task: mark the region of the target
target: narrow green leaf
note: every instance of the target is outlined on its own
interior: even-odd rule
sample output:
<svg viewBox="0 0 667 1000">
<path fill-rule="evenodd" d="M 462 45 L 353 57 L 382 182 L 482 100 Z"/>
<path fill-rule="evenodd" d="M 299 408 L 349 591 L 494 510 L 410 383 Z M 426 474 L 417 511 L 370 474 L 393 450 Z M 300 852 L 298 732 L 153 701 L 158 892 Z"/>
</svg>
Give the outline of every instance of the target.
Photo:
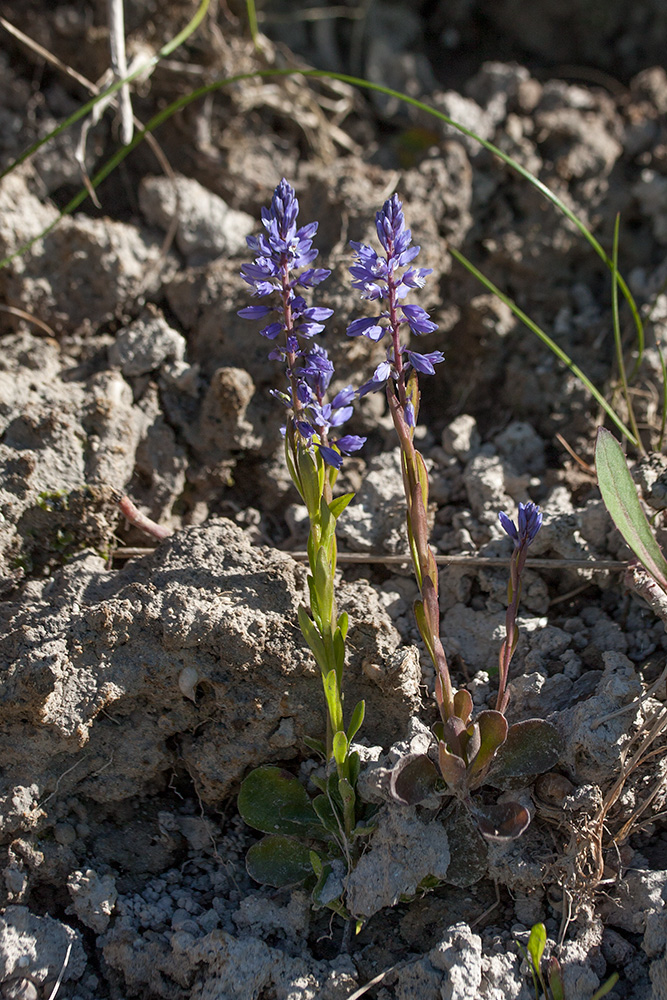
<svg viewBox="0 0 667 1000">
<path fill-rule="evenodd" d="M 337 519 L 354 498 L 355 494 L 350 492 L 333 499 L 329 505 L 329 509 L 332 515 Z"/>
<path fill-rule="evenodd" d="M 336 838 L 340 836 L 341 830 L 341 824 L 332 807 L 329 796 L 323 794 L 317 796 L 313 801 L 313 807 L 320 821 L 321 825 L 325 830 Z"/>
<path fill-rule="evenodd" d="M 333 588 L 333 575 L 324 548 L 320 548 L 317 554 L 314 578 L 317 595 L 317 599 L 323 626 L 326 622 L 330 629 L 333 612 L 334 593 Z"/>
<path fill-rule="evenodd" d="M 246 867 L 249 874 L 253 879 L 261 884 L 279 888 L 298 885 L 307 880 L 313 873 L 309 848 L 295 840 L 284 836 L 266 836 L 250 848 L 246 856 Z"/>
<path fill-rule="evenodd" d="M 305 836 L 318 821 L 306 791 L 297 778 L 281 768 L 267 765 L 253 770 L 242 782 L 238 797 L 238 811 L 248 825 L 265 833 Z"/>
<path fill-rule="evenodd" d="M 319 516 L 320 501 L 322 493 L 320 486 L 320 479 L 316 462 L 309 450 L 305 447 L 297 443 L 297 467 L 302 489 L 303 496 L 311 521 L 316 520 Z"/>
<path fill-rule="evenodd" d="M 300 629 L 308 645 L 312 652 L 319 667 L 324 675 L 328 670 L 328 667 L 325 647 L 313 621 L 309 617 L 304 607 L 300 606 L 298 610 L 298 617 Z"/>
<path fill-rule="evenodd" d="M 589 1000 L 600 1000 L 609 993 L 619 980 L 619 974 L 615 971 L 610 977 L 593 995 Z"/>
<path fill-rule="evenodd" d="M 335 630 L 333 640 L 335 664 L 339 677 L 342 677 L 345 663 L 345 643 L 339 628 Z"/>
<path fill-rule="evenodd" d="M 505 741 L 508 733 L 508 725 L 506 719 L 500 712 L 489 710 L 481 712 L 476 718 L 475 725 L 479 731 L 480 745 L 474 757 L 470 762 L 468 770 L 469 777 L 472 787 L 482 779 L 494 756 Z"/>
<path fill-rule="evenodd" d="M 336 670 L 333 669 L 323 674 L 323 680 L 324 692 L 332 728 L 335 733 L 342 732 L 344 737 L 342 707 Z"/>
<path fill-rule="evenodd" d="M 365 701 L 358 702 L 354 709 L 348 726 L 347 735 L 348 742 L 352 742 L 355 736 L 359 730 L 363 722 L 365 714 Z"/>
<path fill-rule="evenodd" d="M 639 500 L 636 487 L 630 473 L 620 445 L 609 431 L 601 426 L 598 430 L 595 455 L 597 478 L 603 501 L 614 523 L 630 548 L 661 588 L 667 592 L 667 563 L 655 539 Z"/>
<path fill-rule="evenodd" d="M 326 744 L 321 740 L 305 736 L 302 741 L 312 750 L 325 760 L 326 760 Z"/>
<path fill-rule="evenodd" d="M 348 759 L 349 779 L 353 788 L 355 788 L 359 774 L 361 762 L 360 756 L 357 751 L 353 751 L 349 754 Z"/>
<path fill-rule="evenodd" d="M 340 630 L 343 640 L 346 640 L 349 624 L 349 617 L 347 612 L 342 612 L 338 618 L 337 624 L 337 628 Z"/>
<path fill-rule="evenodd" d="M 565 1000 L 565 995 L 563 978 L 560 964 L 556 958 L 552 955 L 547 964 L 547 976 L 553 1000 Z"/>
</svg>

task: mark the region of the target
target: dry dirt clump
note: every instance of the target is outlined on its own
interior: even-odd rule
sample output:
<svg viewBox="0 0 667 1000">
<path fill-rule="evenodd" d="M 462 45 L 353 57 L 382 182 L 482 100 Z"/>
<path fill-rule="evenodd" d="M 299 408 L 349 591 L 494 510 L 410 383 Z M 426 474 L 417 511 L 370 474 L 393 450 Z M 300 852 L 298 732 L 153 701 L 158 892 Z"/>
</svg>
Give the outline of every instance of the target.
<svg viewBox="0 0 667 1000">
<path fill-rule="evenodd" d="M 0 272 L 0 987 L 3 1000 L 50 998 L 79 1000 L 346 1000 L 367 984 L 372 1000 L 529 1000 L 532 988 L 516 944 L 541 920 L 564 970 L 566 1000 L 587 1000 L 614 970 L 621 976 L 611 1000 L 667 1000 L 667 894 L 665 625 L 647 606 L 624 593 L 618 568 L 629 554 L 602 505 L 591 469 L 597 412 L 581 382 L 447 253 L 459 248 L 553 337 L 618 408 L 608 272 L 573 226 L 526 181 L 462 133 L 387 95 L 361 92 L 346 82 L 296 78 L 251 78 L 183 107 L 154 133 L 160 152 L 143 143 L 70 215 L 57 218 L 81 184 L 79 125 L 65 131 L 0 180 L 0 257 L 16 254 Z M 430 472 L 430 533 L 436 554 L 454 559 L 440 574 L 443 640 L 457 685 L 467 685 L 478 711 L 494 703 L 498 651 L 504 636 L 509 544 L 497 515 L 531 499 L 545 512 L 524 578 L 509 718 L 549 718 L 563 738 L 562 760 L 536 783 L 508 790 L 533 816 L 522 839 L 488 845 L 464 809 L 392 805 L 386 795 L 387 773 L 400 757 L 429 748 L 435 679 L 413 620 L 415 585 L 405 566 L 390 561 L 406 551 L 400 461 L 381 393 L 366 396 L 349 426 L 369 442 L 345 463 L 339 486 L 358 495 L 340 520 L 340 549 L 387 563 L 340 564 L 336 598 L 350 616 L 345 706 L 366 699 L 360 790 L 377 808 L 377 828 L 348 884 L 348 902 L 364 927 L 342 948 L 342 921 L 312 907 L 307 892 L 261 888 L 246 873 L 245 854 L 256 838 L 235 810 L 240 781 L 257 764 L 280 764 L 314 791 L 306 738 L 324 731 L 321 682 L 296 620 L 306 597 L 305 514 L 284 467 L 280 407 L 268 392 L 284 382 L 254 324 L 237 317 L 250 292 L 239 273 L 262 208 L 283 175 L 297 188 L 303 223 L 318 219 L 319 262 L 332 272 L 320 295 L 335 312 L 322 339 L 336 367 L 333 390 L 367 381 L 384 348 L 343 332 L 365 306 L 349 292 L 350 242 L 374 239 L 374 213 L 395 189 L 431 277 L 420 301 L 440 327 L 419 348 L 444 351 L 446 362 L 424 386 L 417 438 Z M 382 1 L 313 20 L 298 2 L 258 4 L 266 33 L 256 49 L 247 30 L 245 4 L 214 4 L 200 29 L 131 91 L 140 122 L 199 85 L 222 76 L 308 63 L 355 73 L 408 92 L 478 132 L 534 173 L 588 225 L 608 251 L 620 211 L 620 264 L 647 321 L 644 363 L 632 389 L 642 432 L 657 441 L 662 399 L 660 347 L 667 330 L 667 75 L 661 65 L 666 21 L 655 0 L 628 14 L 620 2 L 537 4 L 517 15 L 515 1 L 409 5 Z M 86 97 L 81 84 L 0 25 L 0 170 L 63 121 Z M 109 64 L 106 5 L 6 0 L 2 15 L 84 78 L 99 80 Z M 151 55 L 192 17 L 192 4 L 124 2 L 129 55 Z M 665 456 L 653 454 L 634 471 L 664 544 Z M 109 110 L 87 133 L 85 159 L 91 177 L 118 148 L 118 124 Z M 122 518 L 117 502 L 125 493 L 170 535 L 158 544 Z M 623 329 L 628 357 L 636 353 L 630 321 Z"/>
</svg>

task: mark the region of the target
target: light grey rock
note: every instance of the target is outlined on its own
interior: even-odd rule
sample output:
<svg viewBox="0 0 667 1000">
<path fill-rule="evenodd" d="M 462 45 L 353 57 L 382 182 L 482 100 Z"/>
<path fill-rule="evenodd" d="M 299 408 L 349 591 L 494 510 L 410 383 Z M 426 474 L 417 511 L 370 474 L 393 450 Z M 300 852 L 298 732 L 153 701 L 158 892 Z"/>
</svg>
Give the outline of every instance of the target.
<svg viewBox="0 0 667 1000">
<path fill-rule="evenodd" d="M 283 553 L 253 546 L 233 522 L 222 520 L 180 532 L 163 543 L 152 557 L 113 574 L 105 570 L 103 561 L 89 556 L 73 561 L 31 596 L 31 602 L 3 606 L 11 624 L 0 642 L 2 668 L 0 749 L 6 767 L 0 809 L 6 824 L 26 823 L 23 805 L 11 806 L 19 790 L 35 782 L 45 794 L 57 787 L 63 796 L 75 789 L 97 801 L 118 801 L 155 785 L 173 760 L 175 736 L 179 755 L 196 781 L 201 801 L 214 803 L 226 797 L 250 766 L 295 756 L 302 735 L 323 731 L 320 675 L 295 625 L 298 605 L 304 601 L 305 569 Z M 389 745 L 421 705 L 419 658 L 400 647 L 400 639 L 373 589 L 363 581 L 338 586 L 339 608 L 350 611 L 349 658 L 345 684 L 349 705 L 366 698 L 368 720 L 362 734 Z M 185 668 L 194 668 L 200 681 L 191 689 L 195 702 L 184 695 L 178 683 Z"/>
<path fill-rule="evenodd" d="M 481 1000 L 533 1000 L 534 992 L 530 990 L 527 983 L 520 973 L 521 960 L 516 954 L 506 953 L 482 956 L 482 982 L 477 997 Z"/>
<path fill-rule="evenodd" d="M 403 807 L 393 803 L 380 810 L 378 824 L 367 851 L 363 854 L 347 881 L 347 904 L 351 913 L 359 917 L 369 917 L 384 907 L 394 905 L 400 897 L 414 895 L 420 882 L 428 875 L 445 880 L 450 859 L 449 843 L 445 828 L 437 821 L 425 823 L 418 817 L 414 807 Z"/>
<path fill-rule="evenodd" d="M 99 934 L 103 933 L 107 928 L 118 896 L 115 884 L 115 878 L 109 874 L 101 876 L 91 868 L 84 871 L 78 870 L 73 871 L 67 881 L 67 887 L 72 900 L 72 905 L 68 908 L 67 913 L 74 913 L 87 926 Z"/>
<path fill-rule="evenodd" d="M 466 1000 L 477 995 L 482 979 L 482 945 L 481 938 L 472 932 L 467 923 L 461 922 L 449 927 L 438 945 L 429 952 L 429 959 L 433 966 L 445 973 L 441 990 L 442 1000 Z"/>
<path fill-rule="evenodd" d="M 233 255 L 246 248 L 245 237 L 257 230 L 257 220 L 245 213 L 232 208 L 219 196 L 209 191 L 192 178 L 177 175 L 175 183 L 168 177 L 145 177 L 139 188 L 139 203 L 145 219 L 167 231 L 174 216 L 178 215 L 176 242 L 179 249 L 188 259 L 190 263 L 200 263 L 222 255 Z"/>
<path fill-rule="evenodd" d="M 523 474 L 537 475 L 544 471 L 545 463 L 545 448 L 544 441 L 531 424 L 519 421 L 512 421 L 495 439 L 495 443 L 501 456 L 508 460 L 517 472 Z"/>
<path fill-rule="evenodd" d="M 605 666 L 594 695 L 586 700 L 564 711 L 554 720 L 564 739 L 562 762 L 580 782 L 586 781 L 598 784 L 604 784 L 610 773 L 614 773 L 620 762 L 620 753 L 639 710 L 636 706 L 594 727 L 590 723 L 601 719 L 623 707 L 629 705 L 641 695 L 641 683 L 630 660 L 622 652 L 610 651 L 601 655 Z"/>
<path fill-rule="evenodd" d="M 479 449 L 481 441 L 475 418 L 468 414 L 461 414 L 454 419 L 444 430 L 442 434 L 442 446 L 447 454 L 455 456 L 465 462 L 469 460 Z"/>
<path fill-rule="evenodd" d="M 128 377 L 143 375 L 158 369 L 167 361 L 182 362 L 185 356 L 186 342 L 182 335 L 170 326 L 161 315 L 145 315 L 119 331 L 114 342 L 109 351 L 109 360 L 112 366 L 120 368 L 123 374 Z"/>
<path fill-rule="evenodd" d="M 79 933 L 61 922 L 48 916 L 37 916 L 24 906 L 9 906 L 0 918 L 0 983 L 19 977 L 27 977 L 35 983 L 40 984 L 57 979 L 65 962 L 68 947 L 72 946 L 62 979 L 66 982 L 79 980 L 87 962 Z"/>
</svg>

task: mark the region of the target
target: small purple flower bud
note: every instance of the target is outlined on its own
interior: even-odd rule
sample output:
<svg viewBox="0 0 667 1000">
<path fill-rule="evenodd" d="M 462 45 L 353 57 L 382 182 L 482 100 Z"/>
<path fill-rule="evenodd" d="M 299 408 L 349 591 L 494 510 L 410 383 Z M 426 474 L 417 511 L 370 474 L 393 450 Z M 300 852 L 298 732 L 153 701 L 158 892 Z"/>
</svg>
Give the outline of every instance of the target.
<svg viewBox="0 0 667 1000">
<path fill-rule="evenodd" d="M 505 512 L 499 512 L 499 519 L 503 528 L 514 542 L 516 548 L 523 545 L 527 546 L 531 544 L 538 532 L 542 524 L 543 516 L 538 506 L 531 501 L 524 504 L 519 502 L 518 517 L 518 530 L 515 524 Z"/>
</svg>

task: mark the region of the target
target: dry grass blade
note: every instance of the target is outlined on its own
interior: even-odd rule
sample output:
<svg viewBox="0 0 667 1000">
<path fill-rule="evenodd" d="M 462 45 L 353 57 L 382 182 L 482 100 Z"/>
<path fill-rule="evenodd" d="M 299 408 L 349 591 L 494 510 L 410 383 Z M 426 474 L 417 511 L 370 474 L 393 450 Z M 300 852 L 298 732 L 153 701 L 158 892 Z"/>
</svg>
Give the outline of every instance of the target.
<svg viewBox="0 0 667 1000">
<path fill-rule="evenodd" d="M 72 947 L 72 941 L 69 941 L 67 947 L 66 952 L 60 972 L 53 989 L 48 998 L 48 1000 L 55 1000 L 56 997 L 63 980 L 70 958 Z"/>
<path fill-rule="evenodd" d="M 0 304 L 0 310 L 32 323 L 48 335 L 55 338 L 57 334 L 46 323 L 33 315 L 17 307 L 8 305 Z"/>
<path fill-rule="evenodd" d="M 180 197 L 175 180 L 175 173 L 161 147 L 151 132 L 147 132 L 144 137 L 165 175 L 171 180 L 174 187 L 175 209 L 174 215 L 162 244 L 159 257 L 145 275 L 135 293 L 138 297 L 150 284 L 162 265 L 173 242 L 178 224 Z M 91 81 L 63 62 L 59 58 L 22 32 L 4 18 L 0 17 L 0 25 L 35 54 L 81 85 L 93 96 L 100 94 L 104 88 L 104 83 L 97 84 Z M 89 129 L 98 119 L 95 115 L 97 104 L 90 119 L 86 120 L 82 126 L 80 139 L 75 154 L 81 168 L 83 182 L 97 208 L 101 207 L 85 165 L 85 137 Z M 133 123 L 139 131 L 143 130 L 143 122 L 133 115 Z M 112 106 L 117 106 L 117 97 L 113 94 L 107 102 Z M 145 57 L 145 53 L 138 55 L 133 66 Z M 103 101 L 99 103 L 105 107 L 107 103 Z"/>
<path fill-rule="evenodd" d="M 125 44 L 125 32 L 123 0 L 108 0 L 108 9 L 111 67 L 115 80 L 122 79 L 127 76 L 128 72 Z M 129 85 L 124 83 L 119 92 L 119 106 L 121 121 L 121 140 L 125 146 L 132 142 L 133 132 L 133 117 Z"/>
</svg>

